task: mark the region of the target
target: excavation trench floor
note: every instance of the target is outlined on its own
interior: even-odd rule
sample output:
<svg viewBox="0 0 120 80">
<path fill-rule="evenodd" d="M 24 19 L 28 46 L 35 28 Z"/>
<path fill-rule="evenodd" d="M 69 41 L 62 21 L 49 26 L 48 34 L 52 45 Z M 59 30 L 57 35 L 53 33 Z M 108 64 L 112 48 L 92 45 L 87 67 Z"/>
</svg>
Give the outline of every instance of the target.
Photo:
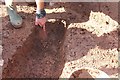
<svg viewBox="0 0 120 80">
<path fill-rule="evenodd" d="M 35 77 L 40 78 L 59 78 L 59 77 L 61 74 L 62 70 L 64 66 L 64 62 L 65 62 L 63 53 L 62 52 L 62 46 L 64 38 L 65 32 L 65 28 L 63 23 L 59 21 L 57 21 L 53 23 L 48 22 L 46 25 L 47 29 L 46 30 L 48 37 L 46 40 L 42 40 L 39 34 L 43 34 L 39 32 L 43 30 L 42 29 L 38 27 L 35 27 L 32 31 L 32 32 L 21 47 L 18 48 L 15 54 L 12 58 L 8 63 L 7 67 L 3 70 L 3 78 L 35 78 Z"/>
</svg>

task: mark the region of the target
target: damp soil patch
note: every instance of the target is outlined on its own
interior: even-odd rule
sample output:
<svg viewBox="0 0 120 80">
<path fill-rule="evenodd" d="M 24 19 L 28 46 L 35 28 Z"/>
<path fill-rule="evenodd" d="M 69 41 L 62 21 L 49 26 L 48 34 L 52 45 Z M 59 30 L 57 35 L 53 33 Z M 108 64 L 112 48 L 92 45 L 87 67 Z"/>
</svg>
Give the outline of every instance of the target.
<svg viewBox="0 0 120 80">
<path fill-rule="evenodd" d="M 39 32 L 41 31 L 40 28 L 36 27 L 33 28 L 32 32 L 26 40 L 22 46 L 23 47 L 19 47 L 16 52 L 12 57 L 12 59 L 8 61 L 8 63 L 7 67 L 4 68 L 3 71 L 2 77 L 5 78 L 59 78 L 60 74 L 61 75 L 63 67 L 64 67 L 65 62 L 63 50 L 62 46 L 64 41 L 65 32 L 66 32 L 65 24 L 60 21 L 56 21 L 54 22 L 47 22 L 46 25 L 47 39 L 45 40 L 41 40 Z"/>
</svg>

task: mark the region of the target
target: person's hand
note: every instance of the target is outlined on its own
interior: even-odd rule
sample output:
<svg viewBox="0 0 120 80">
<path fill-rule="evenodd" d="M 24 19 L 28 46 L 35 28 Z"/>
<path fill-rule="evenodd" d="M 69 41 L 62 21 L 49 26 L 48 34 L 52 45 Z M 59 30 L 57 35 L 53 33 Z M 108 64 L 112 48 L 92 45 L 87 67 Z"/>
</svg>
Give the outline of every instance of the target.
<svg viewBox="0 0 120 80">
<path fill-rule="evenodd" d="M 37 18 L 36 16 L 35 25 L 40 25 L 38 26 L 44 27 L 46 22 L 46 17 L 41 18 Z"/>
<path fill-rule="evenodd" d="M 38 26 L 42 27 L 45 32 L 45 29 L 46 17 L 41 18 L 37 18 L 36 16 L 35 25 Z"/>
<path fill-rule="evenodd" d="M 46 18 L 46 11 L 43 9 L 39 10 L 37 10 L 36 13 L 36 17 L 35 24 L 36 26 L 40 26 L 44 28 L 43 29 L 45 28 Z"/>
<path fill-rule="evenodd" d="M 38 28 L 39 27 L 39 26 L 43 28 L 39 28 L 40 29 L 39 34 L 41 40 L 46 40 L 47 39 L 47 35 L 45 27 L 46 19 L 46 17 L 41 18 L 37 18 L 36 16 L 35 24 Z"/>
</svg>

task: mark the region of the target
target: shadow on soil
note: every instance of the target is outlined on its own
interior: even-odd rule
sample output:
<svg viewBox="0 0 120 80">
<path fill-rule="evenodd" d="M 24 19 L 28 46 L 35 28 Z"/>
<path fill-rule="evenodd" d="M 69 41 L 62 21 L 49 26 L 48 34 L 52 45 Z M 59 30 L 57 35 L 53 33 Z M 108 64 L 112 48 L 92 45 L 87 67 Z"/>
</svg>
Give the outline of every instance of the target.
<svg viewBox="0 0 120 80">
<path fill-rule="evenodd" d="M 84 78 L 80 80 L 86 80 L 84 79 L 89 78 L 93 80 L 94 80 L 92 76 L 87 72 L 89 71 L 83 70 L 79 70 L 77 71 L 76 71 L 73 73 L 72 74 L 70 77 L 70 78 L 74 78 L 74 79 L 77 78 L 75 79 L 82 77 L 80 78 Z M 71 80 L 72 80 L 72 79 L 68 79 Z M 82 75 L 81 76 L 81 74 L 82 74 Z"/>
<path fill-rule="evenodd" d="M 115 2 L 110 3 L 111 2 L 107 2 L 110 4 L 108 5 L 105 5 L 108 3 L 104 2 L 68 2 L 64 3 L 55 3 L 57 4 L 51 7 L 50 6 L 46 6 L 47 9 L 53 9 L 53 7 L 56 8 L 60 8 L 64 7 L 65 11 L 66 12 L 58 13 L 60 12 L 55 13 L 51 13 L 47 15 L 51 18 L 54 17 L 56 17 L 64 19 L 65 17 L 61 15 L 67 15 L 65 16 L 68 17 L 68 21 L 71 23 L 80 23 L 85 22 L 89 20 L 89 18 L 91 11 L 96 12 L 101 12 L 105 14 L 106 15 L 110 16 L 113 20 L 118 21 L 118 19 L 116 15 L 118 14 L 115 15 L 115 12 L 111 11 L 109 5 L 113 5 L 113 6 L 119 4 Z M 60 17 L 57 16 L 59 16 L 60 14 Z M 80 19 L 77 19 L 78 18 Z"/>
<path fill-rule="evenodd" d="M 49 23 L 46 23 L 47 32 L 48 36 L 47 40 L 44 41 L 39 38 L 39 32 L 41 31 L 39 27 L 34 28 L 32 34 L 28 37 L 24 43 L 24 45 L 17 50 L 11 61 L 8 62 L 8 64 L 7 68 L 4 69 L 3 74 L 3 79 L 4 77 L 9 78 L 42 78 L 59 78 L 59 76 L 60 76 L 65 63 L 64 54 L 63 52 L 62 54 L 62 49 L 61 47 L 63 43 L 65 33 L 66 29 L 63 23 L 59 21 L 57 21 L 53 23 L 47 22 Z"/>
<path fill-rule="evenodd" d="M 79 59 L 86 55 L 87 55 L 88 51 L 95 48 L 97 45 L 99 49 L 101 49 L 106 50 L 111 49 L 111 50 L 115 48 L 118 48 L 118 45 L 116 41 L 117 41 L 117 34 L 115 33 L 118 33 L 118 30 L 113 31 L 109 33 L 103 34 L 103 35 L 99 37 L 95 34 L 91 34 L 93 33 L 86 30 L 87 29 L 77 28 L 71 28 L 67 30 L 68 32 L 69 30 L 70 36 L 67 37 L 67 38 L 72 40 L 70 47 L 71 49 L 75 49 L 78 51 L 72 51 L 75 52 L 74 56 L 75 57 L 70 60 L 71 61 L 77 60 Z M 80 53 L 78 57 L 77 53 Z M 63 46 L 65 47 L 68 45 Z M 76 58 L 75 56 L 76 54 Z M 74 47 L 75 46 L 77 47 Z"/>
</svg>

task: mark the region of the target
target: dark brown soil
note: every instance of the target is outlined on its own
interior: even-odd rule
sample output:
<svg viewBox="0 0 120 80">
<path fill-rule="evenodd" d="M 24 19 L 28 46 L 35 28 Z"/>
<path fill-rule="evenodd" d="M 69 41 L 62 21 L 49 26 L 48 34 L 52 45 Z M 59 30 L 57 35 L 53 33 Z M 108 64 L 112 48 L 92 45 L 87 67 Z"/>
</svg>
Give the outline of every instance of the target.
<svg viewBox="0 0 120 80">
<path fill-rule="evenodd" d="M 55 21 L 57 22 L 51 23 L 50 22 L 46 24 L 47 29 L 46 30 L 48 36 L 47 40 L 42 40 L 39 36 L 39 32 L 42 31 L 41 28 L 37 27 L 34 28 L 32 33 L 25 41 L 23 46 L 18 48 L 15 54 L 12 58 L 13 59 L 9 61 L 7 67 L 4 69 L 3 74 L 3 78 L 36 78 L 34 77 L 41 78 L 59 78 L 59 76 L 60 76 L 65 63 L 64 56 L 62 52 L 62 46 L 64 38 L 65 30 L 66 30 L 63 23 L 59 21 Z"/>
</svg>

